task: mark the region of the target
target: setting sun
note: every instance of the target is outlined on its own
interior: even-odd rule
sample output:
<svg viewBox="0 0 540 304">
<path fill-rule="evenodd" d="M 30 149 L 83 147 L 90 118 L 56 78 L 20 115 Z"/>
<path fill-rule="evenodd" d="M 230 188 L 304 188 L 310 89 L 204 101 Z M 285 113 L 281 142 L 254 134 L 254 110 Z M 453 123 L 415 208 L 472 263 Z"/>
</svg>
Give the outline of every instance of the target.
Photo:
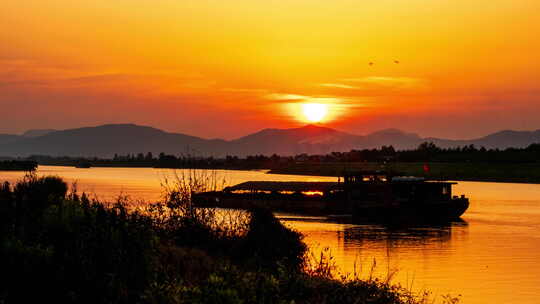
<svg viewBox="0 0 540 304">
<path fill-rule="evenodd" d="M 326 104 L 312 103 L 307 103 L 302 105 L 302 110 L 305 117 L 309 122 L 319 122 L 324 119 L 328 112 L 328 107 Z"/>
</svg>

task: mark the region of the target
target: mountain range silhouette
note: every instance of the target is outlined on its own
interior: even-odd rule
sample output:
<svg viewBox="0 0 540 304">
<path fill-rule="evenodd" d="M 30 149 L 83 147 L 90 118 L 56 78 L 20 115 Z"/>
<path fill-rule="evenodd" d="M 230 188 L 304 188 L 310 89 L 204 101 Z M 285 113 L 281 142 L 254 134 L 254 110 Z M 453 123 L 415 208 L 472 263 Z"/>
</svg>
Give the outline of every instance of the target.
<svg viewBox="0 0 540 304">
<path fill-rule="evenodd" d="M 0 156 L 21 157 L 32 155 L 101 157 L 111 157 L 115 154 L 142 153 L 151 152 L 155 154 L 162 152 L 166 154 L 221 157 L 227 155 L 245 156 L 259 154 L 270 155 L 275 153 L 280 155 L 311 154 L 322 154 L 347 151 L 355 149 L 378 148 L 391 145 L 397 149 L 413 149 L 423 142 L 432 142 L 441 147 L 453 147 L 473 144 L 478 147 L 505 149 L 511 147 L 521 148 L 540 141 L 540 130 L 532 131 L 517 131 L 505 130 L 475 139 L 467 140 L 454 140 L 428 137 L 423 138 L 416 134 L 403 132 L 397 129 L 387 129 L 364 135 L 356 135 L 321 126 L 309 125 L 300 128 L 280 129 L 266 129 L 234 140 L 206 139 L 179 133 L 170 133 L 151 127 L 132 124 L 109 124 L 100 126 L 61 130 L 31 130 L 21 135 L 0 134 Z"/>
</svg>

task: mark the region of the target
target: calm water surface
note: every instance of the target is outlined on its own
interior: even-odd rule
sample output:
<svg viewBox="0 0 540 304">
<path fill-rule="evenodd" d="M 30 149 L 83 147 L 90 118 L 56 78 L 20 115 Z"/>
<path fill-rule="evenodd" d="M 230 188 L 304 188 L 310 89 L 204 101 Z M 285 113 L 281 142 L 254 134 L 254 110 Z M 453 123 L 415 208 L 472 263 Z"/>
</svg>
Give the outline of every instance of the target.
<svg viewBox="0 0 540 304">
<path fill-rule="evenodd" d="M 408 286 L 415 290 L 427 289 L 439 296 L 445 294 L 462 295 L 461 303 L 540 303 L 540 185 L 473 182 L 460 182 L 454 189 L 454 194 L 466 194 L 471 200 L 471 205 L 461 221 L 436 226 L 400 228 L 374 225 L 359 225 L 328 221 L 324 218 L 280 216 L 286 224 L 304 233 L 306 241 L 316 255 L 326 247 L 334 257 L 337 266 L 341 272 L 359 272 L 363 276 L 368 276 L 374 260 L 376 261 L 375 274 L 383 278 L 390 273 L 396 273 L 393 282 Z M 120 194 L 128 194 L 131 198 L 149 201 L 159 200 L 161 194 L 161 182 L 174 177 L 173 171 L 147 168 L 99 168 L 81 169 L 66 167 L 40 166 L 38 173 L 60 175 L 70 182 L 77 182 L 79 191 L 92 192 L 101 199 L 112 200 Z M 335 181 L 335 178 L 282 175 L 268 175 L 261 171 L 216 171 L 217 175 L 232 184 L 249 180 L 282 180 Z M 0 172 L 0 179 L 15 181 L 23 175 L 19 172 Z"/>
</svg>

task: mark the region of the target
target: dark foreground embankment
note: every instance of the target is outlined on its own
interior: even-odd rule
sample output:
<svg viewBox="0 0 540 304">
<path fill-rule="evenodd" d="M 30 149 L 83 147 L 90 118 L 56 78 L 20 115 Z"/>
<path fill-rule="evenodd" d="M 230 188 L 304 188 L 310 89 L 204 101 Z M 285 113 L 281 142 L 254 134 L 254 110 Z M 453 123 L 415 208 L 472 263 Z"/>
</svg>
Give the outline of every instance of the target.
<svg viewBox="0 0 540 304">
<path fill-rule="evenodd" d="M 308 261 L 305 246 L 299 233 L 284 227 L 271 213 L 264 210 L 254 210 L 249 214 L 225 218 L 208 209 L 191 209 L 189 192 L 186 187 L 167 191 L 164 201 L 143 209 L 128 208 L 121 200 L 115 204 L 105 205 L 73 192 L 69 193 L 67 185 L 58 177 L 38 177 L 30 175 L 15 185 L 3 184 L 0 190 L 0 303 L 175 303 L 421 303 L 422 299 L 399 287 L 377 280 L 335 279 L 327 263 L 312 264 Z"/>
</svg>

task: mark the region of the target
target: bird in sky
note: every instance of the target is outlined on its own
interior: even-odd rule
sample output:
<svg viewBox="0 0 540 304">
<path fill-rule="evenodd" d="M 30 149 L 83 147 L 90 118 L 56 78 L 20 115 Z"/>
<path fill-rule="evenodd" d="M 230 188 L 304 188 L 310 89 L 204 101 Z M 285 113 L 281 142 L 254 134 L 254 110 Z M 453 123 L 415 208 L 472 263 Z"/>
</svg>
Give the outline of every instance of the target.
<svg viewBox="0 0 540 304">
<path fill-rule="evenodd" d="M 396 64 L 397 64 L 401 63 L 397 60 L 394 60 L 395 65 Z"/>
<path fill-rule="evenodd" d="M 373 62 L 369 62 L 369 64 L 371 67 L 374 63 Z"/>
</svg>

